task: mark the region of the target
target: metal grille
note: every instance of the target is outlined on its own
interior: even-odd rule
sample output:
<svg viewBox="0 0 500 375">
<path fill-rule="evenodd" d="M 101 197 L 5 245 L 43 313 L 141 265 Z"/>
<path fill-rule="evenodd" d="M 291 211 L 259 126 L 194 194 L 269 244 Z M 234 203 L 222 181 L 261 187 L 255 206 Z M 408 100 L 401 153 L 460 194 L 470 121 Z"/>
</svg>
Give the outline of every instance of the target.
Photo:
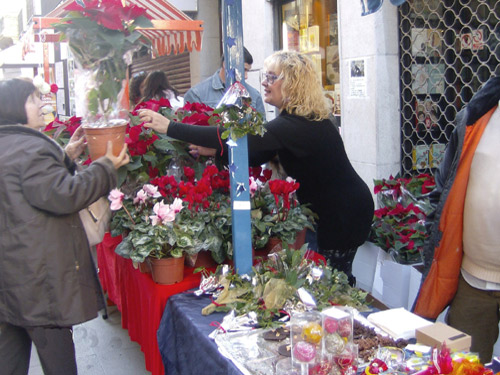
<svg viewBox="0 0 500 375">
<path fill-rule="evenodd" d="M 454 128 L 454 121 L 457 114 L 470 100 L 473 95 L 491 76 L 500 74 L 500 1 L 494 0 L 410 0 L 399 8 L 400 18 L 400 60 L 401 82 L 401 173 L 405 176 L 423 172 L 433 173 L 442 159 L 445 147 Z"/>
</svg>

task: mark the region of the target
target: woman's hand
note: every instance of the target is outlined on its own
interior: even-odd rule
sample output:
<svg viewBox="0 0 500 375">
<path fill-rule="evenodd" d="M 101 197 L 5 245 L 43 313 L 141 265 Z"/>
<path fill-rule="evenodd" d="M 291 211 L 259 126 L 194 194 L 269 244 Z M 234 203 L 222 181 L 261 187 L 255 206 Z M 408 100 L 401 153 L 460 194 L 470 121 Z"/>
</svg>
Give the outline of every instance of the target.
<svg viewBox="0 0 500 375">
<path fill-rule="evenodd" d="M 107 147 L 107 148 L 105 156 L 106 157 L 111 160 L 116 170 L 117 170 L 122 166 L 128 164 L 130 160 L 129 156 L 127 153 L 127 144 L 124 144 L 124 145 L 118 156 L 113 155 L 113 149 L 112 142 L 108 140 Z"/>
<path fill-rule="evenodd" d="M 207 156 L 211 157 L 216 155 L 216 149 L 212 148 L 202 147 L 204 146 L 199 146 L 191 144 L 192 145 L 189 145 L 190 150 L 189 152 L 194 158 L 198 158 L 198 156 Z"/>
<path fill-rule="evenodd" d="M 80 156 L 84 150 L 86 146 L 85 138 L 84 133 L 82 126 L 79 126 L 73 134 L 65 148 L 66 153 L 71 160 L 74 160 Z"/>
<path fill-rule="evenodd" d="M 139 117 L 144 123 L 144 127 L 151 128 L 159 133 L 167 134 L 168 128 L 170 121 L 169 119 L 154 111 L 147 109 L 141 109 L 137 112 L 139 113 Z"/>
</svg>

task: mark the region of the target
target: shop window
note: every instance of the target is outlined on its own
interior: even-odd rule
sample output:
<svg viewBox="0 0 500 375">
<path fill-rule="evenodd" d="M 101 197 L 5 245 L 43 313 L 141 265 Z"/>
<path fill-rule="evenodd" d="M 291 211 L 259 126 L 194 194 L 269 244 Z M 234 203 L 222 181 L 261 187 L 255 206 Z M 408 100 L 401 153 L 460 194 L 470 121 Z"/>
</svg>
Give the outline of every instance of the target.
<svg viewBox="0 0 500 375">
<path fill-rule="evenodd" d="M 406 176 L 423 172 L 435 172 L 443 157 L 444 151 L 454 127 L 454 121 L 457 114 L 470 100 L 474 93 L 492 76 L 500 73 L 500 2 L 495 0 L 411 0 L 399 8 L 400 22 L 401 111 L 401 127 L 402 149 L 401 172 Z"/>
<path fill-rule="evenodd" d="M 309 56 L 315 64 L 316 70 L 325 89 L 327 97 L 332 101 L 332 112 L 336 115 L 340 115 L 340 82 L 339 61 L 337 4 L 336 0 L 295 0 L 293 1 L 284 1 L 281 5 L 281 20 L 282 24 L 281 37 L 281 48 L 285 50 L 293 50 L 301 52 Z"/>
</svg>

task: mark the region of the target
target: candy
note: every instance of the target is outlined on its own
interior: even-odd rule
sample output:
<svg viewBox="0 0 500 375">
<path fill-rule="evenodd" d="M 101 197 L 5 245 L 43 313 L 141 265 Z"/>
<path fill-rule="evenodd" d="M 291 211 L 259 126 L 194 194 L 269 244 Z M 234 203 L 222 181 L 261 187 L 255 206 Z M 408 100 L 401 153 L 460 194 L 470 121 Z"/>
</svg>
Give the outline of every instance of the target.
<svg viewBox="0 0 500 375">
<path fill-rule="evenodd" d="M 346 349 L 339 355 L 334 358 L 335 363 L 341 368 L 345 368 L 353 364 L 354 360 L 354 354 L 351 350 L 347 349 Z"/>
<path fill-rule="evenodd" d="M 325 348 L 328 352 L 333 353 L 338 353 L 342 352 L 345 346 L 345 340 L 337 333 L 333 333 L 335 334 L 329 334 L 325 336 L 324 340 Z"/>
<path fill-rule="evenodd" d="M 310 322 L 310 323 L 305 324 L 302 330 L 302 335 L 301 335 L 303 339 L 310 343 L 315 344 L 319 343 L 323 335 L 323 330 L 319 323 L 314 322 Z"/>
<path fill-rule="evenodd" d="M 325 329 L 328 333 L 336 333 L 339 327 L 337 320 L 327 317 L 326 317 L 324 321 L 324 325 Z"/>
<path fill-rule="evenodd" d="M 312 344 L 305 341 L 299 341 L 294 345 L 293 352 L 294 359 L 295 359 L 301 362 L 310 362 L 315 359 L 316 353 L 316 349 L 315 345 Z"/>
<path fill-rule="evenodd" d="M 343 337 L 348 337 L 351 335 L 352 331 L 352 321 L 349 319 L 344 319 L 339 322 L 339 334 Z"/>
</svg>

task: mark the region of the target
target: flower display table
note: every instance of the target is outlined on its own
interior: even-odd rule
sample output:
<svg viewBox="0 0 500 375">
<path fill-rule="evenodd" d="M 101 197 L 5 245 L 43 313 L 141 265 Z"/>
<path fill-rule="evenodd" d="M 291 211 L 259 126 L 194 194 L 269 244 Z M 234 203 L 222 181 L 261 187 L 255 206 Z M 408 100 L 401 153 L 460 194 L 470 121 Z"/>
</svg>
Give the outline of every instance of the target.
<svg viewBox="0 0 500 375">
<path fill-rule="evenodd" d="M 193 268 L 185 268 L 184 280 L 177 284 L 165 286 L 154 283 L 150 274 L 144 274 L 134 268 L 131 261 L 117 255 L 113 250 L 121 242 L 121 237 L 111 237 L 107 232 L 102 243 L 97 246 L 97 259 L 99 271 L 99 277 L 104 290 L 108 293 L 108 298 L 116 304 L 122 315 L 122 327 L 128 330 L 130 338 L 139 344 L 144 354 L 146 369 L 154 375 L 161 375 L 165 373 L 157 341 L 157 332 L 167 301 L 171 296 L 196 287 L 199 285 L 201 274 L 193 274 Z"/>
</svg>

